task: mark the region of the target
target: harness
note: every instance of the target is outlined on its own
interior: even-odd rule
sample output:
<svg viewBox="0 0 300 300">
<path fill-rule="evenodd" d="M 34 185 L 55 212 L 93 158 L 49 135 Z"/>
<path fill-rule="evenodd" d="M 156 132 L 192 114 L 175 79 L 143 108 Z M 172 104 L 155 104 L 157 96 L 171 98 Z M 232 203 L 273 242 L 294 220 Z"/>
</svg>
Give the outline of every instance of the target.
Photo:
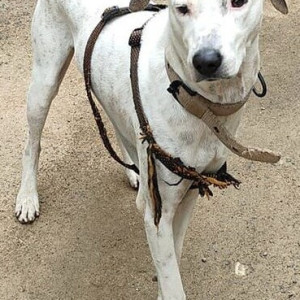
<svg viewBox="0 0 300 300">
<path fill-rule="evenodd" d="M 226 162 L 216 174 L 198 173 L 194 167 L 184 165 L 179 157 L 173 157 L 158 145 L 152 132 L 150 125 L 144 112 L 140 96 L 138 72 L 138 65 L 141 43 L 141 38 L 144 26 L 147 24 L 148 20 L 143 26 L 134 30 L 131 35 L 129 40 L 129 44 L 131 48 L 131 62 L 130 71 L 133 100 L 141 131 L 141 143 L 147 142 L 148 185 L 153 205 L 154 217 L 154 222 L 157 227 L 160 221 L 162 210 L 162 201 L 159 191 L 157 174 L 156 169 L 156 160 L 160 161 L 167 169 L 181 178 L 179 182 L 172 184 L 166 182 L 169 186 L 174 186 L 180 184 L 185 179 L 192 181 L 191 188 L 198 189 L 200 196 L 214 196 L 209 186 L 213 186 L 223 189 L 231 185 L 238 189 L 240 182 L 227 173 Z M 166 70 L 171 83 L 168 90 L 179 103 L 188 111 L 199 118 L 210 128 L 223 144 L 233 152 L 238 155 L 248 159 L 273 163 L 279 160 L 280 156 L 268 150 L 262 150 L 255 148 L 250 148 L 240 145 L 218 119 L 217 116 L 228 116 L 240 110 L 249 98 L 251 90 L 246 98 L 240 102 L 233 104 L 227 104 L 213 103 L 207 99 L 189 89 L 179 77 L 170 65 L 166 61 Z M 134 165 L 130 165 L 126 163 L 117 155 L 110 142 L 103 122 L 99 111 L 92 96 L 91 75 L 91 58 L 96 41 L 102 30 L 107 23 L 117 17 L 125 15 L 138 10 L 139 5 L 143 5 L 144 10 L 156 12 L 167 7 L 164 5 L 146 5 L 147 0 L 140 1 L 137 7 L 132 6 L 123 8 L 116 7 L 112 7 L 105 10 L 100 21 L 93 31 L 87 43 L 84 58 L 84 75 L 87 95 L 98 127 L 99 133 L 107 150 L 116 161 L 125 167 L 134 171 L 139 174 L 138 168 Z"/>
</svg>

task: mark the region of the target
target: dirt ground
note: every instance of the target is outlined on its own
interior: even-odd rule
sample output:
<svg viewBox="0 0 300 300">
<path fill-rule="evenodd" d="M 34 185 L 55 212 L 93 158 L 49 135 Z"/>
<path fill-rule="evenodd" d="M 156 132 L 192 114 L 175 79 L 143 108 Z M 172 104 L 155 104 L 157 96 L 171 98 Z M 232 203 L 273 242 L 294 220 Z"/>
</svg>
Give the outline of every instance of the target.
<svg viewBox="0 0 300 300">
<path fill-rule="evenodd" d="M 151 281 L 154 272 L 143 227 L 143 220 L 135 208 L 135 192 L 130 187 L 121 168 L 109 158 L 99 139 L 84 91 L 83 81 L 75 67 L 71 67 L 53 104 L 43 135 L 41 161 L 39 171 L 39 191 L 41 202 L 41 216 L 35 223 L 25 226 L 18 223 L 14 217 L 14 203 L 20 181 L 21 159 L 26 133 L 25 103 L 31 65 L 30 22 L 35 3 L 33 0 L 0 0 L 0 224 L 0 300 L 100 299 L 156 299 L 156 284 Z M 218 192 L 212 200 L 199 199 L 186 240 L 181 270 L 188 299 L 215 300 L 265 300 L 300 299 L 300 117 L 299 84 L 300 80 L 299 33 L 299 21 L 300 5 L 297 0 L 289 0 L 290 12 L 289 16 L 282 16 L 267 4 L 265 10 L 265 18 L 261 37 L 262 71 L 268 83 L 268 96 L 261 101 L 253 96 L 248 105 L 240 132 L 240 139 L 252 145 L 270 148 L 281 152 L 283 157 L 280 163 L 273 165 L 254 163 L 230 156 L 229 163 L 230 172 L 243 181 L 240 191 L 230 189 L 225 192 Z"/>
</svg>

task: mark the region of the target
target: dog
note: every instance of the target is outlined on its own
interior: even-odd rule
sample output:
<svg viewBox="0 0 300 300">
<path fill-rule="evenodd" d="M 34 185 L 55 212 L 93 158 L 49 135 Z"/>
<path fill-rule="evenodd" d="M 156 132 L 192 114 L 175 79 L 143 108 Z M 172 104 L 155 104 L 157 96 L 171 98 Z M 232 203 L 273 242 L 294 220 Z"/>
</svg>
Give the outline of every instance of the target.
<svg viewBox="0 0 300 300">
<path fill-rule="evenodd" d="M 141 142 L 139 125 L 134 107 L 130 85 L 130 49 L 128 42 L 131 32 L 148 21 L 143 32 L 138 71 L 140 92 L 144 110 L 156 140 L 160 147 L 175 157 L 179 157 L 186 165 L 195 167 L 198 172 L 217 172 L 225 162 L 228 154 L 226 148 L 207 126 L 202 121 L 185 110 L 167 90 L 170 82 L 166 73 L 165 60 L 169 63 L 183 81 L 189 88 L 213 102 L 228 103 L 235 103 L 246 97 L 256 81 L 260 66 L 258 38 L 262 19 L 263 0 L 168 0 L 168 7 L 153 16 L 153 12 L 142 11 L 118 18 L 110 22 L 104 29 L 96 43 L 92 59 L 92 79 L 93 91 L 113 124 L 124 159 L 127 163 L 136 165 L 139 169 L 139 176 L 131 170 L 126 170 L 131 186 L 138 188 L 137 207 L 143 212 L 146 233 L 158 280 L 158 299 L 186 299 L 179 270 L 184 238 L 194 206 L 198 197 L 198 191 L 190 189 L 192 181 L 184 180 L 174 187 L 165 183 L 178 182 L 178 176 L 172 173 L 161 164 L 157 162 L 157 174 L 159 190 L 162 200 L 162 213 L 159 226 L 155 226 L 153 219 L 153 209 L 148 187 L 147 152 L 145 143 Z M 27 111 L 29 134 L 23 157 L 23 169 L 21 186 L 17 196 L 15 213 L 19 221 L 23 223 L 32 222 L 40 213 L 37 186 L 37 176 L 41 136 L 51 102 L 56 95 L 67 68 L 74 57 L 79 70 L 83 74 L 83 59 L 86 42 L 105 8 L 115 5 L 122 7 L 128 6 L 128 0 L 104 0 L 100 1 L 88 0 L 38 0 L 32 23 L 33 63 L 32 78 L 28 94 Z M 244 109 L 237 112 L 227 117 L 219 117 L 220 122 L 235 136 Z M 272 0 L 273 6 L 284 14 L 287 10 L 285 0 Z"/>
</svg>

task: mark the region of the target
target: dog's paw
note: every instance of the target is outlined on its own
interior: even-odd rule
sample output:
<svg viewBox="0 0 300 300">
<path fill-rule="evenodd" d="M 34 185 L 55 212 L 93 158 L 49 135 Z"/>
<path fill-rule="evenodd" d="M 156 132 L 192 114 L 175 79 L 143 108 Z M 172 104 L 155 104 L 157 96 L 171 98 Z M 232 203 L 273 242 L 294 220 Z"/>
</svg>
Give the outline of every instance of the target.
<svg viewBox="0 0 300 300">
<path fill-rule="evenodd" d="M 139 175 L 134 172 L 135 171 L 129 170 L 127 168 L 126 173 L 129 180 L 129 182 L 132 188 L 135 188 L 133 189 L 138 190 L 139 186 Z"/>
<path fill-rule="evenodd" d="M 37 193 L 32 193 L 34 194 L 28 193 L 22 193 L 20 192 L 17 197 L 15 211 L 15 215 L 19 221 L 19 222 L 24 223 L 30 223 L 34 221 L 39 215 L 39 202 Z"/>
</svg>

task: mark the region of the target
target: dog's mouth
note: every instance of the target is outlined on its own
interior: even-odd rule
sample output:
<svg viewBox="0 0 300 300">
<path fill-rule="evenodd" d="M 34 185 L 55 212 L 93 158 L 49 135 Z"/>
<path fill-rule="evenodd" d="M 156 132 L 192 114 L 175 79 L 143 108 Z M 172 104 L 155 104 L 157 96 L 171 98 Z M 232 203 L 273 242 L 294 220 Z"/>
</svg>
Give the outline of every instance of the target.
<svg viewBox="0 0 300 300">
<path fill-rule="evenodd" d="M 211 82 L 223 80 L 227 80 L 232 78 L 236 76 L 236 74 L 232 74 L 225 66 L 220 67 L 217 71 L 210 74 L 202 74 L 197 70 L 193 67 L 191 69 L 191 76 L 194 81 L 198 83 L 201 82 L 206 81 Z"/>
<path fill-rule="evenodd" d="M 210 82 L 214 82 L 222 80 L 230 79 L 234 76 L 230 76 L 226 74 L 227 75 L 223 74 L 222 75 L 214 74 L 214 75 L 207 77 L 209 76 L 204 76 L 200 74 L 197 74 L 195 80 L 195 82 L 199 83 L 200 82 L 206 81 Z"/>
<path fill-rule="evenodd" d="M 207 81 L 211 82 L 218 81 L 220 79 L 214 78 L 208 78 Z"/>
</svg>

